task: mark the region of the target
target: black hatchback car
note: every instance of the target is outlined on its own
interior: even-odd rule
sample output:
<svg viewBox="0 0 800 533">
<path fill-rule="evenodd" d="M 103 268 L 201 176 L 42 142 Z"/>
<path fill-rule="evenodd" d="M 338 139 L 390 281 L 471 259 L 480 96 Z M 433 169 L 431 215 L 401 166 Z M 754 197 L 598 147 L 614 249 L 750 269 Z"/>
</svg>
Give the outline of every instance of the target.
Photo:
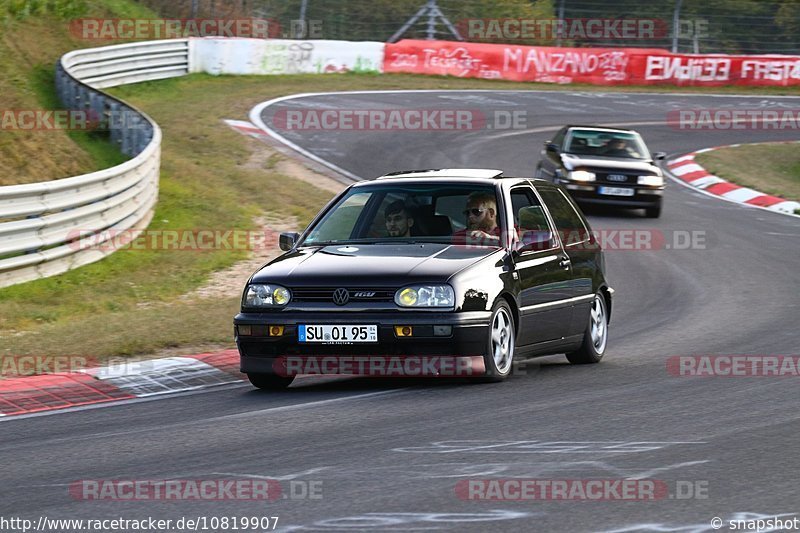
<svg viewBox="0 0 800 533">
<path fill-rule="evenodd" d="M 572 363 L 597 363 L 606 350 L 613 291 L 605 279 L 603 254 L 584 216 L 563 189 L 545 181 L 506 177 L 496 169 L 443 169 L 396 173 L 351 185 L 328 204 L 303 233 L 281 233 L 280 246 L 286 252 L 256 271 L 244 288 L 241 311 L 234 320 L 236 342 L 241 356 L 241 369 L 257 388 L 287 387 L 295 375 L 313 373 L 388 375 L 391 368 L 415 375 L 461 375 L 480 381 L 501 381 L 511 373 L 513 360 L 563 352 Z"/>
<path fill-rule="evenodd" d="M 545 142 L 535 176 L 564 186 L 577 202 L 603 204 L 631 208 L 644 208 L 647 217 L 658 218 L 661 212 L 665 183 L 662 172 L 655 162 L 664 158 L 665 154 L 661 152 L 651 155 L 641 136 L 634 130 L 604 128 L 593 126 L 565 126 L 549 141 Z"/>
</svg>

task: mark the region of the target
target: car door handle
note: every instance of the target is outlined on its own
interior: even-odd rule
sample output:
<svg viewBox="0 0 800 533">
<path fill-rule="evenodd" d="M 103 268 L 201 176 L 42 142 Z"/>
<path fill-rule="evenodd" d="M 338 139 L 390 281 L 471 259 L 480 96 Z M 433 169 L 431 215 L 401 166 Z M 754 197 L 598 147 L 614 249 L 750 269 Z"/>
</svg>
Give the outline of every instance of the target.
<svg viewBox="0 0 800 533">
<path fill-rule="evenodd" d="M 559 263 L 559 266 L 563 268 L 569 268 L 571 264 L 571 261 L 569 257 L 563 257 Z"/>
</svg>

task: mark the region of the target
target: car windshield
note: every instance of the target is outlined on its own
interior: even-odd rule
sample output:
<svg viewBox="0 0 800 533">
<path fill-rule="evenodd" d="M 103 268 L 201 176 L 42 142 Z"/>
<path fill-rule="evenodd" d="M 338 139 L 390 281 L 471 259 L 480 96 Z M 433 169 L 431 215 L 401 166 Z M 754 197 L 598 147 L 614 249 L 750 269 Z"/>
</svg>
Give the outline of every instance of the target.
<svg viewBox="0 0 800 533">
<path fill-rule="evenodd" d="M 300 245 L 351 244 L 391 244 L 425 242 L 430 243 L 452 243 L 455 236 L 466 231 L 467 225 L 499 234 L 499 227 L 502 223 L 497 206 L 496 192 L 493 186 L 445 183 L 395 184 L 388 179 L 374 184 L 351 188 L 313 227 Z"/>
<path fill-rule="evenodd" d="M 588 130 L 573 130 L 569 139 L 569 143 L 565 150 L 568 154 L 635 159 L 652 159 L 644 143 L 639 135 L 634 133 Z"/>
</svg>

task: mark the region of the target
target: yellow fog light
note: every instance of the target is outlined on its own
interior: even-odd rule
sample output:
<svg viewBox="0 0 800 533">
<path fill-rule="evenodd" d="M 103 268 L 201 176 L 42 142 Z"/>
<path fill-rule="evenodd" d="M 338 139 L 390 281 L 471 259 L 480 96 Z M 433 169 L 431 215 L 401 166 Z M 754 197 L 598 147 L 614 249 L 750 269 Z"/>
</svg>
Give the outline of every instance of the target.
<svg viewBox="0 0 800 533">
<path fill-rule="evenodd" d="M 269 336 L 275 337 L 280 336 L 282 336 L 284 331 L 284 326 L 280 326 L 274 325 L 273 326 L 269 326 Z"/>
<path fill-rule="evenodd" d="M 412 336 L 413 332 L 413 328 L 410 326 L 394 326 L 396 337 L 407 337 Z"/>
<path fill-rule="evenodd" d="M 400 304 L 406 306 L 412 306 L 416 304 L 418 297 L 417 291 L 413 288 L 404 288 L 400 293 L 398 299 Z"/>
<path fill-rule="evenodd" d="M 273 292 L 273 302 L 277 305 L 284 305 L 289 302 L 290 298 L 290 293 L 286 288 L 280 287 L 276 287 Z"/>
</svg>

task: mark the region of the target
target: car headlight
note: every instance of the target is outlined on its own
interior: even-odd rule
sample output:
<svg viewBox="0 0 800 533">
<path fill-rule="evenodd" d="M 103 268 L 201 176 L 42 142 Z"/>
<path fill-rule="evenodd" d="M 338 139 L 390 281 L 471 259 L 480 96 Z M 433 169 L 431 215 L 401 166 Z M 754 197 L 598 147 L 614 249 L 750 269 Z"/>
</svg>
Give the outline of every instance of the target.
<svg viewBox="0 0 800 533">
<path fill-rule="evenodd" d="M 454 306 L 455 298 L 454 291 L 452 287 L 448 285 L 415 285 L 402 288 L 395 293 L 395 302 L 398 306 L 405 307 L 450 307 Z"/>
<path fill-rule="evenodd" d="M 291 294 L 289 290 L 281 286 L 270 284 L 250 284 L 247 288 L 243 301 L 243 307 L 261 307 L 276 308 L 285 306 L 291 299 Z"/>
<path fill-rule="evenodd" d="M 651 175 L 638 176 L 637 182 L 639 185 L 654 186 L 664 186 L 664 181 L 663 176 Z"/>
<path fill-rule="evenodd" d="M 595 181 L 596 177 L 595 173 L 583 170 L 577 170 L 571 171 L 568 175 L 571 180 L 588 182 L 591 181 Z"/>
</svg>

